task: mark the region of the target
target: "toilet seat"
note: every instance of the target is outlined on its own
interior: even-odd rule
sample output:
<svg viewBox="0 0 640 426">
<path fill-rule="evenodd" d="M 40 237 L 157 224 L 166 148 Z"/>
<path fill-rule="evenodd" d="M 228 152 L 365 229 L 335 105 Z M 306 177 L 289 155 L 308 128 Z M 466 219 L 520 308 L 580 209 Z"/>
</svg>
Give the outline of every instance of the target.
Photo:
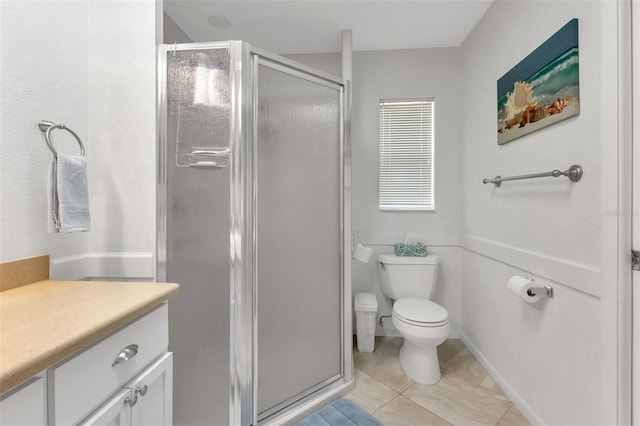
<svg viewBox="0 0 640 426">
<path fill-rule="evenodd" d="M 448 324 L 448 313 L 443 307 L 432 301 L 424 299 L 400 299 L 394 304 L 392 314 L 398 320 L 409 325 L 421 327 L 440 327 Z"/>
</svg>

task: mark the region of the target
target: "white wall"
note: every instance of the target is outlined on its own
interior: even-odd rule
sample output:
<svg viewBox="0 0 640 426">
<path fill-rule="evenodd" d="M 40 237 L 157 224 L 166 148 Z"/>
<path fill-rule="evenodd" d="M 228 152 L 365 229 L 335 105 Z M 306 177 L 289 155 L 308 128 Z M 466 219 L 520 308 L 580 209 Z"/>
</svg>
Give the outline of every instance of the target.
<svg viewBox="0 0 640 426">
<path fill-rule="evenodd" d="M 51 254 L 51 273 L 53 278 L 76 279 L 90 277 L 153 278 L 155 233 L 155 1 L 54 1 L 48 2 L 0 1 L 1 27 L 1 170 L 0 261 L 45 254 Z M 91 232 L 77 234 L 47 234 L 47 170 L 51 155 L 37 126 L 40 119 L 66 124 L 80 135 L 87 149 L 92 225 Z M 56 144 L 62 152 L 76 153 L 78 149 L 74 140 L 61 131 L 56 131 Z"/>
<path fill-rule="evenodd" d="M 352 162 L 352 227 L 355 243 L 363 243 L 374 248 L 374 255 L 368 265 L 352 261 L 352 292 L 374 292 L 378 298 L 378 315 L 390 315 L 391 303 L 382 293 L 377 270 L 375 254 L 392 252 L 394 243 L 402 242 L 408 232 L 417 233 L 427 245 L 430 252 L 441 256 L 437 291 L 433 299 L 447 308 L 452 327 L 452 335 L 457 335 L 460 322 L 460 233 L 461 211 L 461 123 L 459 111 L 461 100 L 462 65 L 460 49 L 427 49 L 355 52 L 353 56 L 353 102 L 351 132 Z M 378 207 L 378 178 L 379 156 L 378 112 L 380 98 L 416 98 L 434 97 L 436 102 L 435 169 L 435 212 L 381 212 Z M 316 55 L 289 55 L 292 59 L 336 75 L 341 73 L 340 54 L 320 54 Z M 382 335 L 396 333 L 378 327 L 377 334 Z"/>
<path fill-rule="evenodd" d="M 414 232 L 427 244 L 429 252 L 440 255 L 441 264 L 439 270 L 437 291 L 434 300 L 447 309 L 454 334 L 459 330 L 460 316 L 460 261 L 459 256 L 461 208 L 461 125 L 459 111 L 461 100 L 461 57 L 459 49 L 418 49 L 410 50 L 355 52 L 353 60 L 352 161 L 352 225 L 355 241 L 374 246 L 374 253 L 392 252 L 394 243 L 403 241 L 405 233 Z M 381 212 L 378 207 L 379 140 L 378 121 L 379 100 L 387 98 L 435 97 L 435 212 Z M 353 292 L 372 291 L 378 296 L 379 314 L 390 315 L 391 303 L 382 293 L 377 271 L 377 263 L 374 258 L 367 264 L 353 263 Z M 378 330 L 378 334 L 385 334 L 385 330 Z"/>
<path fill-rule="evenodd" d="M 93 226 L 89 243 L 90 261 L 89 277 L 105 277 L 152 278 L 154 269 L 155 231 L 155 185 L 156 143 L 155 108 L 156 72 L 155 65 L 156 45 L 155 34 L 156 4 L 152 1 L 89 1 L 89 33 L 88 128 L 89 152 L 93 159 L 90 170 L 91 205 Z"/>
<path fill-rule="evenodd" d="M 601 80 L 600 3 L 594 2 L 497 1 L 463 44 L 464 60 L 463 154 L 462 283 L 462 335 L 474 351 L 488 366 L 529 420 L 546 424 L 602 424 L 601 393 L 601 308 L 600 304 L 601 224 L 600 150 L 607 138 L 600 134 L 601 115 L 606 106 L 601 103 L 600 88 Z M 570 20 L 579 18 L 580 80 L 580 115 L 502 146 L 496 144 L 496 80 Z M 567 168 L 573 164 L 581 164 L 585 172 L 581 182 L 572 184 L 566 179 L 507 182 L 500 188 L 481 184 L 482 179 L 496 175 L 508 176 Z M 538 282 L 551 284 L 556 292 L 554 298 L 535 305 L 526 304 L 508 292 L 506 282 L 513 275 L 533 276 Z M 517 17 L 526 17 L 526 25 Z"/>
<path fill-rule="evenodd" d="M 89 234 L 48 234 L 47 229 L 47 172 L 52 156 L 37 125 L 39 120 L 47 120 L 66 124 L 80 135 L 87 135 L 87 62 L 88 58 L 87 33 L 87 3 L 69 2 L 46 2 L 2 1 L 0 5 L 1 29 L 0 56 L 2 60 L 0 74 L 1 89 L 0 136 L 0 262 L 50 253 L 53 258 L 80 255 L 87 251 Z M 66 152 L 77 153 L 78 148 L 74 140 L 61 131 L 55 133 L 58 147 Z"/>
</svg>

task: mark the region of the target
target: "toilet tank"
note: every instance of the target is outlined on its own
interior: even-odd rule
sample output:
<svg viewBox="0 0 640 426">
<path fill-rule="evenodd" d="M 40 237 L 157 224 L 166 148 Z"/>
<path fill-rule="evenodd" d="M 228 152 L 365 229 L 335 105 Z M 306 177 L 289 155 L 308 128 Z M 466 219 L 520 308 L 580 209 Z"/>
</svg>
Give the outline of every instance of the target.
<svg viewBox="0 0 640 426">
<path fill-rule="evenodd" d="M 383 292 L 388 297 L 395 300 L 406 298 L 431 299 L 435 291 L 437 281 L 438 257 L 434 255 L 430 255 L 423 257 L 414 257 L 390 255 L 377 255 L 378 269 Z"/>
</svg>

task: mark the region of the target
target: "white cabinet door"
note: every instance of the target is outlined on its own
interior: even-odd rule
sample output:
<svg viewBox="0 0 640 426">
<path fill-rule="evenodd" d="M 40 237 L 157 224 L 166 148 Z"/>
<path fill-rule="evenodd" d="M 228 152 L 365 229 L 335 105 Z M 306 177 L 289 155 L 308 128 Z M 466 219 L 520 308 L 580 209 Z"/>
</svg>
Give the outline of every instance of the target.
<svg viewBox="0 0 640 426">
<path fill-rule="evenodd" d="M 128 399 L 131 395 L 131 389 L 122 389 L 109 400 L 82 422 L 79 424 L 82 426 L 129 426 L 131 423 L 131 410 L 129 406 Z"/>
<path fill-rule="evenodd" d="M 150 365 L 80 424 L 82 426 L 172 426 L 172 353 L 166 353 Z"/>
<path fill-rule="evenodd" d="M 131 408 L 132 426 L 170 426 L 172 423 L 172 392 L 173 386 L 172 381 L 173 377 L 172 370 L 172 353 L 167 353 L 152 364 L 133 380 L 125 386 L 130 389 L 133 395 L 137 395 L 137 403 Z"/>
<path fill-rule="evenodd" d="M 35 377 L 32 381 L 25 386 L 20 388 L 16 391 L 6 395 L 0 400 L 0 425 L 13 426 L 43 426 L 47 424 L 46 415 L 46 406 L 45 383 L 43 377 Z"/>
</svg>

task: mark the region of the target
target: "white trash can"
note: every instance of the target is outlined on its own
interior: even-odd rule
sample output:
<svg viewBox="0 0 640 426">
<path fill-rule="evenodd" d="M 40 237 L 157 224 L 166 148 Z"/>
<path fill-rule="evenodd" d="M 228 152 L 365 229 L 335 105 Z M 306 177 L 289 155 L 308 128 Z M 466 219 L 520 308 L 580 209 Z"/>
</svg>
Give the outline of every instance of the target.
<svg viewBox="0 0 640 426">
<path fill-rule="evenodd" d="M 359 352 L 373 352 L 374 348 L 375 335 L 377 311 L 377 300 L 375 294 L 371 293 L 356 293 L 355 296 L 354 307 L 356 314 L 357 348 Z"/>
</svg>

